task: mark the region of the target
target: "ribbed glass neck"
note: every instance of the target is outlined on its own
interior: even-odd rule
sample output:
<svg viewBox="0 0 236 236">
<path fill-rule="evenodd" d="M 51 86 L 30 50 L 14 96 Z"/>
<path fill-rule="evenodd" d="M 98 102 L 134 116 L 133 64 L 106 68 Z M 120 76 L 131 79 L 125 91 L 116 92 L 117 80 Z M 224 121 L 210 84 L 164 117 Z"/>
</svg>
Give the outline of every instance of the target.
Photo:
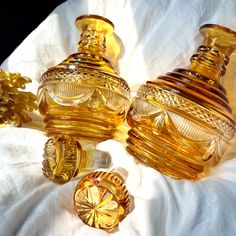
<svg viewBox="0 0 236 236">
<path fill-rule="evenodd" d="M 99 32 L 95 30 L 91 30 L 87 29 L 88 30 L 84 30 L 81 34 L 80 40 L 77 47 L 78 47 L 78 51 L 79 53 L 88 54 L 92 54 L 100 56 L 105 56 L 106 44 L 106 40 L 105 35 L 103 32 Z"/>
<path fill-rule="evenodd" d="M 204 38 L 203 44 L 198 48 L 197 54 L 194 54 L 191 58 L 191 64 L 188 69 L 194 71 L 211 79 L 215 81 L 215 82 L 219 82 L 221 77 L 225 74 L 226 70 L 226 65 L 228 64 L 230 55 L 236 47 L 236 32 L 224 27 L 218 25 L 208 24 L 209 25 L 204 25 L 200 28 L 200 32 L 203 34 Z"/>
</svg>

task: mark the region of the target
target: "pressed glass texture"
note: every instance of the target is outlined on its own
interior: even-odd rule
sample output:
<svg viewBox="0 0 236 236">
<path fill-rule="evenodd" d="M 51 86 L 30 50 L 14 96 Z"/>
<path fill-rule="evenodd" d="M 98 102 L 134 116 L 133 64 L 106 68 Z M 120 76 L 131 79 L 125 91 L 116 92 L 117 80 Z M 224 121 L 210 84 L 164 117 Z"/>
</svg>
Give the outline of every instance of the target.
<svg viewBox="0 0 236 236">
<path fill-rule="evenodd" d="M 117 40 L 114 33 L 113 24 L 105 18 L 94 15 L 79 16 L 76 20 L 76 24 L 81 32 L 81 36 L 78 45 L 78 52 L 69 56 L 69 57 L 57 66 L 51 68 L 41 76 L 41 83 L 38 91 L 39 111 L 45 116 L 45 128 L 48 135 L 52 135 L 60 133 L 66 133 L 74 136 L 80 139 L 95 141 L 102 141 L 113 137 L 114 133 L 124 120 L 129 106 L 129 102 L 130 90 L 127 84 L 118 74 L 118 58 L 121 53 L 121 41 Z"/>
<path fill-rule="evenodd" d="M 121 176 L 115 172 L 108 172 L 96 171 L 82 178 L 82 179 L 78 184 L 75 190 L 74 197 L 74 206 L 76 214 L 79 216 L 84 223 L 90 226 L 108 231 L 114 230 L 118 225 L 126 216 L 129 212 L 131 208 L 131 200 L 127 190 L 124 184 Z"/>
<path fill-rule="evenodd" d="M 43 166 L 42 170 L 44 175 L 49 179 L 57 183 L 62 184 L 67 183 L 71 178 L 79 177 L 88 173 L 89 172 L 99 168 L 108 168 L 111 163 L 111 157 L 108 152 L 92 149 L 83 150 L 79 142 L 74 140 L 72 136 L 66 135 L 59 135 L 55 137 L 48 139 L 45 145 L 44 152 L 44 159 L 42 164 Z"/>
<path fill-rule="evenodd" d="M 198 49 L 197 53 L 191 57 L 191 65 L 186 69 L 176 69 L 152 81 L 148 81 L 140 87 L 128 113 L 127 118 L 128 123 L 131 127 L 127 141 L 128 145 L 127 150 L 139 160 L 147 165 L 175 178 L 196 180 L 203 177 L 209 166 L 217 164 L 225 151 L 235 132 L 235 121 L 227 98 L 225 89 L 220 83 L 220 78 L 225 74 L 230 55 L 236 47 L 236 33 L 230 29 L 217 25 L 210 24 L 201 26 L 200 31 L 204 37 L 203 43 Z"/>
</svg>

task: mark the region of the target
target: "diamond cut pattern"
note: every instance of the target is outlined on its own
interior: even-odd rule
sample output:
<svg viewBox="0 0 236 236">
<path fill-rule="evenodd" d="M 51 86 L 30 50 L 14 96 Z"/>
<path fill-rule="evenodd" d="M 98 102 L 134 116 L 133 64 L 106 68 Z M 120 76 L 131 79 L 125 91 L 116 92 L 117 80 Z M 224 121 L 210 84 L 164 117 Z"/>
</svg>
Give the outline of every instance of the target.
<svg viewBox="0 0 236 236">
<path fill-rule="evenodd" d="M 79 70 L 68 70 L 64 69 L 60 69 L 50 70 L 43 74 L 41 78 L 41 84 L 51 81 L 58 81 L 77 82 L 87 80 L 88 82 L 92 82 L 92 80 L 96 80 L 96 84 L 100 86 L 115 90 L 116 91 L 121 93 L 128 97 L 130 96 L 130 90 L 126 81 L 119 78 L 119 79 L 114 76 L 95 71 L 83 69 Z"/>
<path fill-rule="evenodd" d="M 230 139 L 234 136 L 235 130 L 235 128 L 233 124 L 224 120 L 212 113 L 208 110 L 195 103 L 181 97 L 166 90 L 159 88 L 155 88 L 151 86 L 147 85 L 142 85 L 139 89 L 137 93 L 137 96 L 143 99 L 146 99 L 148 95 L 153 97 L 156 101 L 168 106 L 169 107 L 185 112 L 197 118 L 211 126 L 218 129 L 219 132 L 223 134 L 226 139 Z"/>
</svg>

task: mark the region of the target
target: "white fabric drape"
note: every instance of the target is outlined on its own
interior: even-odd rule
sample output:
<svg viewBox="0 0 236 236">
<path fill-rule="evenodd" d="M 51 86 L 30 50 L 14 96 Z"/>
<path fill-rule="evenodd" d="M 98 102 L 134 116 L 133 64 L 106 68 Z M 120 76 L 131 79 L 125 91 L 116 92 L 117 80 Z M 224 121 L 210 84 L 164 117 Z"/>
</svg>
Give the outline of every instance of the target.
<svg viewBox="0 0 236 236">
<path fill-rule="evenodd" d="M 19 72 L 32 79 L 32 83 L 27 86 L 27 90 L 36 93 L 39 82 L 40 75 L 50 67 L 59 63 L 69 55 L 76 51 L 76 45 L 79 39 L 79 33 L 74 24 L 76 17 L 85 14 L 98 14 L 106 17 L 114 23 L 117 35 L 122 39 L 126 51 L 120 62 L 120 74 L 129 84 L 133 92 L 137 89 L 141 83 L 179 67 L 186 67 L 192 54 L 196 51 L 202 40 L 198 30 L 201 25 L 207 23 L 217 23 L 236 30 L 236 1 L 230 0 L 194 0 L 190 1 L 178 0 L 69 0 L 58 7 L 33 31 L 5 61 L 1 67 L 6 70 Z M 97 145 L 98 149 L 109 151 L 112 155 L 113 167 L 124 167 L 129 173 L 126 185 L 130 193 L 133 197 L 135 206 L 132 212 L 123 220 L 118 229 L 111 235 L 134 236 L 194 236 L 205 235 L 209 236 L 236 235 L 236 157 L 236 139 L 234 139 L 230 148 L 219 165 L 211 170 L 208 176 L 197 182 L 175 180 L 145 166 L 136 163 L 133 157 L 125 151 L 125 142 L 119 142 L 115 140 L 108 140 Z M 0 130 L 0 235 L 5 236 L 17 235 L 22 236 L 47 235 L 66 236 L 75 235 L 84 236 L 110 234 L 87 226 L 77 217 L 73 214 L 72 195 L 78 180 L 74 180 L 64 185 L 57 185 L 49 181 L 42 175 L 41 168 L 42 156 L 44 144 L 47 139 L 42 131 L 37 131 L 33 125 L 21 128 L 4 128 Z M 236 111 L 235 79 L 236 75 L 236 57 L 233 53 L 226 75 L 222 81 L 227 90 L 231 105 L 235 115 Z M 32 124 L 43 122 L 36 114 Z"/>
</svg>

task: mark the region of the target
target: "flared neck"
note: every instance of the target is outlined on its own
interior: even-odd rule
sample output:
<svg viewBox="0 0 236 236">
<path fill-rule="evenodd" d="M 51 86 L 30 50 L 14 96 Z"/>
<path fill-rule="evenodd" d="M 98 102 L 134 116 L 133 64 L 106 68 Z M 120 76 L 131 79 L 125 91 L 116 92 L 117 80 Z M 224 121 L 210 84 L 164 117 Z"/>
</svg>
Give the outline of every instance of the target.
<svg viewBox="0 0 236 236">
<path fill-rule="evenodd" d="M 225 27 L 213 24 L 208 24 L 201 26 L 200 31 L 204 37 L 202 45 L 198 48 L 197 53 L 191 57 L 191 64 L 188 69 L 196 72 L 209 78 L 218 83 L 220 82 L 220 78 L 225 74 L 226 70 L 226 65 L 228 64 L 231 53 L 235 50 L 236 46 L 236 32 Z"/>
<path fill-rule="evenodd" d="M 96 15 L 85 15 L 78 17 L 75 22 L 77 27 L 80 31 L 81 32 L 80 39 L 77 46 L 78 50 L 79 53 L 84 54 L 102 57 L 105 57 L 106 47 L 106 38 L 112 35 L 114 31 L 114 27 L 112 23 L 107 19 L 103 17 Z"/>
</svg>

